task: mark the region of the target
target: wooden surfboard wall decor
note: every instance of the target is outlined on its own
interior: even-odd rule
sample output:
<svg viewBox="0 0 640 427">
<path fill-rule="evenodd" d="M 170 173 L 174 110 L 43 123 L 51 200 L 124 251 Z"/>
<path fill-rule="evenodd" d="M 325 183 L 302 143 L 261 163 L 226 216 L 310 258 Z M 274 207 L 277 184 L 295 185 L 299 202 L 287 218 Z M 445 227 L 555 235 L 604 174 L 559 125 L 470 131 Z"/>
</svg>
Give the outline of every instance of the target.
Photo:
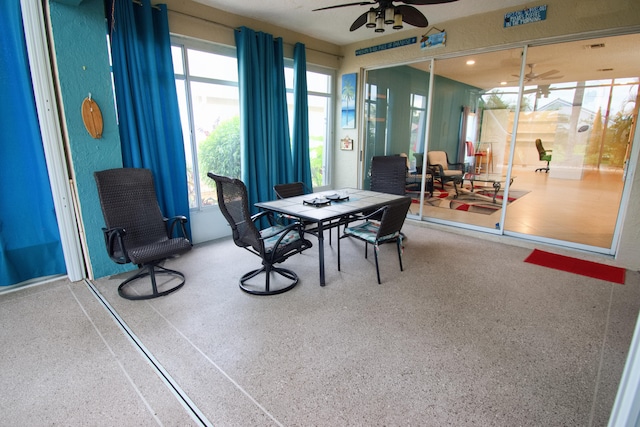
<svg viewBox="0 0 640 427">
<path fill-rule="evenodd" d="M 100 139 L 103 131 L 103 121 L 101 111 L 96 102 L 91 97 L 90 93 L 89 96 L 83 100 L 81 109 L 83 122 L 89 134 L 96 139 Z"/>
</svg>

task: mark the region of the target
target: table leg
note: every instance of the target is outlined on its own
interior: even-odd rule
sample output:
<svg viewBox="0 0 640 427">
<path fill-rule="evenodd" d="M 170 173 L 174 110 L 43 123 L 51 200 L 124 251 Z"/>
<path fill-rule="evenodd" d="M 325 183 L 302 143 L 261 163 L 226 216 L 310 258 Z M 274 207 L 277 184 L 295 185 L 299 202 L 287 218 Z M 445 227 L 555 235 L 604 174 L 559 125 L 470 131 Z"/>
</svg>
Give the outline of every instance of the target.
<svg viewBox="0 0 640 427">
<path fill-rule="evenodd" d="M 464 179 L 457 180 L 459 179 L 455 178 L 454 177 L 453 182 L 455 193 L 456 194 L 452 197 L 455 199 L 459 196 L 458 188 L 457 185 L 460 185 L 462 188 L 463 180 Z"/>
<path fill-rule="evenodd" d="M 501 183 L 496 181 L 494 181 L 493 184 L 494 191 L 493 200 L 494 205 L 496 202 L 496 197 L 501 187 Z"/>
<path fill-rule="evenodd" d="M 324 243 L 323 228 L 323 224 L 320 220 L 317 227 L 318 248 L 319 254 L 319 265 L 320 285 L 325 287 L 325 280 L 324 257 Z"/>
</svg>

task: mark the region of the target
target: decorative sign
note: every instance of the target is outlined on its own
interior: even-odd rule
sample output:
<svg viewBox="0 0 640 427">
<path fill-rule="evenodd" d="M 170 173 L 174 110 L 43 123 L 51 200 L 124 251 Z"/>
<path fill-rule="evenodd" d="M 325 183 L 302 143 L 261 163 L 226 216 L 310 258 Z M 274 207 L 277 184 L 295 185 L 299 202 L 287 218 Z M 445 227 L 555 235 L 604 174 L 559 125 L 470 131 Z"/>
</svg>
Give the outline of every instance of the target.
<svg viewBox="0 0 640 427">
<path fill-rule="evenodd" d="M 350 151 L 353 150 L 353 143 L 354 143 L 353 139 L 349 138 L 349 136 L 344 137 L 346 138 L 341 139 L 341 147 L 340 145 L 341 150 L 346 150 Z"/>
<path fill-rule="evenodd" d="M 417 43 L 417 37 L 413 37 L 405 39 L 391 42 L 390 42 L 366 48 L 356 50 L 355 54 L 358 56 L 366 54 L 373 53 L 386 50 L 405 46 Z"/>
<path fill-rule="evenodd" d="M 506 13 L 504 19 L 504 28 L 516 26 L 524 24 L 546 20 L 547 5 L 542 5 L 518 11 Z"/>
<path fill-rule="evenodd" d="M 446 42 L 446 32 L 442 31 L 442 32 L 429 35 L 424 34 L 420 42 L 420 48 L 423 50 L 435 48 L 440 47 L 444 47 Z"/>
</svg>

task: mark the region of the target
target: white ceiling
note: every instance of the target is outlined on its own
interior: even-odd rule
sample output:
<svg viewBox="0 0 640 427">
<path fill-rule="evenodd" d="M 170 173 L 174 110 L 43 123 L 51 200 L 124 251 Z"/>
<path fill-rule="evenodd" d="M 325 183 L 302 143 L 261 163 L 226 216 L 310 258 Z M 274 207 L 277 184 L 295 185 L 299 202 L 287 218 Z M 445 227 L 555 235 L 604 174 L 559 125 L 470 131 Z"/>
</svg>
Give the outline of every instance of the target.
<svg viewBox="0 0 640 427">
<path fill-rule="evenodd" d="M 364 26 L 353 32 L 348 31 L 354 20 L 371 7 L 368 0 L 363 1 L 364 5 L 356 5 L 327 10 L 313 12 L 312 9 L 348 3 L 357 3 L 356 0 L 193 0 L 199 3 L 224 11 L 268 23 L 340 45 L 374 39 L 379 34 Z M 626 77 L 638 77 L 640 68 L 640 56 L 636 47 L 640 44 L 640 34 L 588 40 L 530 48 L 526 62 L 535 64 L 535 73 L 542 73 L 557 69 L 553 79 L 536 81 L 540 84 Z M 454 58 L 439 62 L 436 69 L 437 74 L 478 87 L 487 89 L 499 86 L 499 81 L 505 80 L 516 87 L 520 70 L 520 50 L 515 49 L 481 55 L 476 65 L 470 68 L 464 64 L 468 57 Z M 430 26 L 438 26 L 447 21 L 476 14 L 503 9 L 518 11 L 531 0 L 458 0 L 453 2 L 436 5 L 415 6 L 427 17 Z M 606 42 L 606 48 L 591 50 L 588 45 Z M 427 68 L 428 64 L 412 64 L 417 68 Z M 413 27 L 406 26 L 401 32 Z"/>
<path fill-rule="evenodd" d="M 301 33 L 312 37 L 339 45 L 344 45 L 360 41 L 368 40 L 393 32 L 402 32 L 411 27 L 406 24 L 403 30 L 388 30 L 383 33 L 376 33 L 371 29 L 362 27 L 353 32 L 349 31 L 351 24 L 371 7 L 366 0 L 364 5 L 356 5 L 334 9 L 313 12 L 314 9 L 348 3 L 355 3 L 355 0 L 193 0 L 199 3 L 231 13 L 247 17 Z M 427 18 L 430 26 L 436 26 L 450 20 L 505 8 L 512 8 L 516 9 L 532 0 L 458 0 L 451 3 L 434 5 L 414 6 L 422 12 Z M 395 4 L 402 4 L 399 0 Z"/>
</svg>

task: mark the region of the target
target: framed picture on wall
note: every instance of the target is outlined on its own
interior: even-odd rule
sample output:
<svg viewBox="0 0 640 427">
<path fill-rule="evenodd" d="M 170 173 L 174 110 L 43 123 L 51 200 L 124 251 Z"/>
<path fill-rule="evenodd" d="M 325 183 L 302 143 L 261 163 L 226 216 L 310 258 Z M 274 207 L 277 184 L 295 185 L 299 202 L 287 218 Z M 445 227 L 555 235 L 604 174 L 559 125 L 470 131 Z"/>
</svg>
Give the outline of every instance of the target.
<svg viewBox="0 0 640 427">
<path fill-rule="evenodd" d="M 355 72 L 350 74 L 346 74 L 342 76 L 341 99 L 341 120 L 342 128 L 353 129 L 356 127 L 356 110 L 357 88 L 356 83 L 357 75 Z"/>
<path fill-rule="evenodd" d="M 347 151 L 353 150 L 353 139 L 352 139 L 347 136 L 346 138 L 341 139 L 341 147 L 340 145 L 341 150 L 349 150 Z"/>
</svg>

